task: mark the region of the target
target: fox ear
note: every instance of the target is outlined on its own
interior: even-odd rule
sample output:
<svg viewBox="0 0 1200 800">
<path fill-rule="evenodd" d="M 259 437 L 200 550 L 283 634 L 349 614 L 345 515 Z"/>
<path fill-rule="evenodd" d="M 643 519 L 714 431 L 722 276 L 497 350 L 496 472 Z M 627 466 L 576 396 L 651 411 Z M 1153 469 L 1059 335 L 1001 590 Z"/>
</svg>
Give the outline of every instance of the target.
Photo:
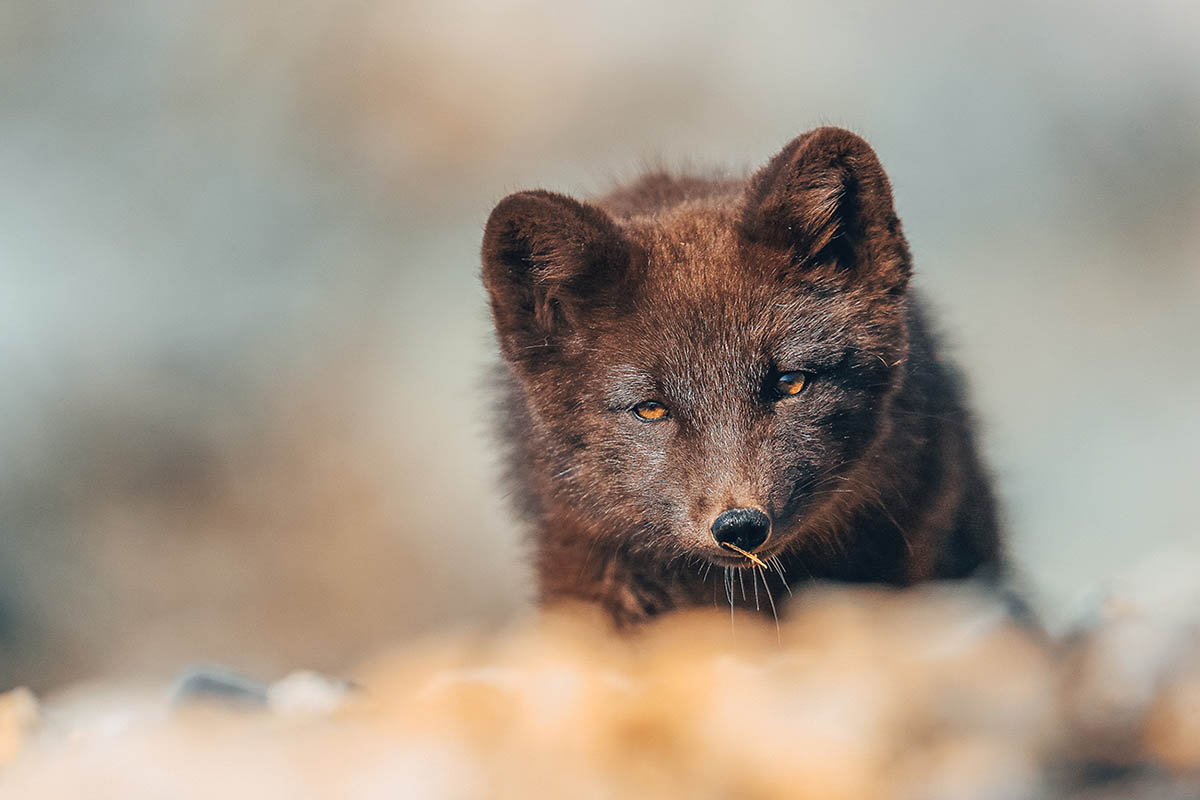
<svg viewBox="0 0 1200 800">
<path fill-rule="evenodd" d="M 482 250 L 483 276 L 502 349 L 511 360 L 521 357 L 522 351 L 552 349 L 561 334 L 578 324 L 585 308 L 603 303 L 628 269 L 631 248 L 612 219 L 603 210 L 555 193 L 540 190 L 521 192 L 507 196 L 493 209 L 485 228 Z"/>
<path fill-rule="evenodd" d="M 891 293 L 903 293 L 912 269 L 909 254 L 894 208 L 889 181 L 875 153 L 861 137 L 840 128 L 822 126 L 795 139 L 750 180 L 742 216 L 743 231 L 750 240 L 791 249 L 793 266 L 800 268 L 831 267 L 850 276 L 853 281 L 872 284 Z"/>
</svg>

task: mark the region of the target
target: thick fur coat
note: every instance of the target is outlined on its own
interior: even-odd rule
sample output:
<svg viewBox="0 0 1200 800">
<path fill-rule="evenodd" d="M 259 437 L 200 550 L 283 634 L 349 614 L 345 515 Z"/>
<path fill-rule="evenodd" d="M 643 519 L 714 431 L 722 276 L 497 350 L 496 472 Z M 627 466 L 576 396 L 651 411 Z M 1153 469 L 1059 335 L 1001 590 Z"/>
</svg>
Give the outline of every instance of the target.
<svg viewBox="0 0 1200 800">
<path fill-rule="evenodd" d="M 769 610 L 787 583 L 816 578 L 901 585 L 998 571 L 1002 554 L 993 498 L 977 453 L 959 379 L 939 354 L 918 298 L 909 290 L 912 265 L 886 175 L 868 143 L 848 131 L 826 126 L 797 137 L 756 174 L 738 181 L 651 174 L 589 203 L 541 190 L 504 197 L 488 219 L 482 247 L 483 273 L 504 364 L 503 426 L 518 507 L 534 530 L 541 599 L 597 602 L 622 626 L 673 608 L 719 601 Z M 728 509 L 753 509 L 770 522 L 755 562 L 718 543 L 713 521 Z"/>
</svg>

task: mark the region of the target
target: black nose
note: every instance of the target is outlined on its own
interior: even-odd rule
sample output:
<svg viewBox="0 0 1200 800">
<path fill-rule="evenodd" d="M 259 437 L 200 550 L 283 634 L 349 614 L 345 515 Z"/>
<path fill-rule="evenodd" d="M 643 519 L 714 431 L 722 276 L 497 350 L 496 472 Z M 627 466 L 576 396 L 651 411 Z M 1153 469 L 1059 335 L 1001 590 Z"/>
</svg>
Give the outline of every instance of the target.
<svg viewBox="0 0 1200 800">
<path fill-rule="evenodd" d="M 768 539 L 771 523 L 770 518 L 760 510 L 751 508 L 738 508 L 725 511 L 716 517 L 710 529 L 713 536 L 718 544 L 728 543 L 752 553 Z"/>
</svg>

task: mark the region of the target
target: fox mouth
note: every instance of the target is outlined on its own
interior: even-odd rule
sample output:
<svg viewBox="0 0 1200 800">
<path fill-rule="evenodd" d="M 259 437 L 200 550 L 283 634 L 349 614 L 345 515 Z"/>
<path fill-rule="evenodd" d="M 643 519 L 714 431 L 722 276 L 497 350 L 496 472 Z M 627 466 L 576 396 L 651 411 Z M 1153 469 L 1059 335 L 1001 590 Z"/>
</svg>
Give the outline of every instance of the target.
<svg viewBox="0 0 1200 800">
<path fill-rule="evenodd" d="M 718 552 L 707 551 L 704 557 L 715 565 L 726 567 L 772 569 L 770 561 L 776 554 L 776 550 L 762 550 L 744 555 L 738 552 L 724 549 Z"/>
<path fill-rule="evenodd" d="M 760 557 L 753 552 L 744 549 L 732 543 L 724 542 L 721 546 L 731 551 L 744 558 L 755 566 L 766 567 L 766 564 L 762 561 Z"/>
<path fill-rule="evenodd" d="M 730 556 L 719 555 L 715 556 L 709 556 L 709 560 L 716 566 L 736 568 L 739 569 L 756 569 L 760 567 L 757 564 L 745 558 L 738 556 Z"/>
</svg>

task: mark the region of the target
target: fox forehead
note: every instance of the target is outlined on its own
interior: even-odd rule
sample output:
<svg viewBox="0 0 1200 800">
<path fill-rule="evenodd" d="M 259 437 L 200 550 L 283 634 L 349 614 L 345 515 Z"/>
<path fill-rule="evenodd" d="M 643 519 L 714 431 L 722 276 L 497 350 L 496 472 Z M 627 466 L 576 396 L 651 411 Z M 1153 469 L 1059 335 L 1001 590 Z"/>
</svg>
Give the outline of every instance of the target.
<svg viewBox="0 0 1200 800">
<path fill-rule="evenodd" d="M 621 365 L 612 375 L 632 380 L 634 373 L 656 375 L 693 365 L 708 372 L 726 365 L 802 369 L 832 366 L 869 334 L 861 314 L 847 310 L 847 296 L 801 291 L 773 280 L 769 269 L 737 262 L 723 264 L 697 258 L 687 262 L 664 263 L 647 260 L 645 275 L 627 285 L 621 314 L 598 313 L 584 335 L 599 365 Z"/>
<path fill-rule="evenodd" d="M 690 203 L 658 215 L 628 221 L 625 230 L 630 239 L 638 245 L 644 256 L 643 289 L 651 294 L 657 289 L 675 295 L 681 294 L 702 295 L 707 299 L 725 294 L 735 287 L 747 267 L 743 243 L 737 229 L 737 217 L 731 210 L 721 205 Z"/>
</svg>

